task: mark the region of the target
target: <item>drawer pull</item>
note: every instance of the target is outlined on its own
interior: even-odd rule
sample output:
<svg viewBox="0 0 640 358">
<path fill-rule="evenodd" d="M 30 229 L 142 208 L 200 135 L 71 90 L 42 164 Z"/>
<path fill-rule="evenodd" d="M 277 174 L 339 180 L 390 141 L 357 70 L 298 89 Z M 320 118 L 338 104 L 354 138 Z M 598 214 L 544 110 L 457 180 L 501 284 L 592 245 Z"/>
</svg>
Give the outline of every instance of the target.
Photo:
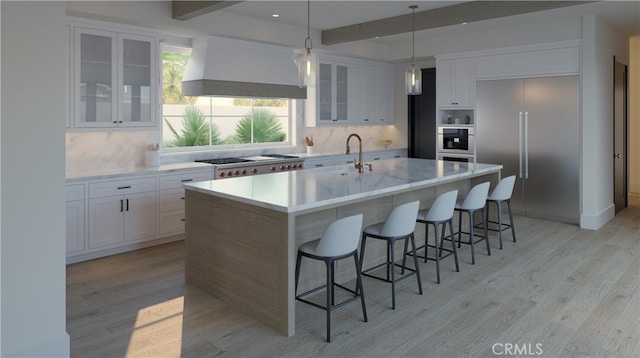
<svg viewBox="0 0 640 358">
<path fill-rule="evenodd" d="M 181 180 L 181 182 L 190 182 L 194 180 L 192 179 L 185 179 Z"/>
<path fill-rule="evenodd" d="M 379 157 L 377 157 L 372 160 L 378 160 L 382 159 Z"/>
<path fill-rule="evenodd" d="M 316 164 L 315 167 L 322 167 L 325 165 L 321 164 Z"/>
<path fill-rule="evenodd" d="M 185 218 L 182 218 L 181 221 L 184 222 L 185 220 Z"/>
<path fill-rule="evenodd" d="M 185 200 L 185 197 L 181 197 L 181 200 Z"/>
<path fill-rule="evenodd" d="M 129 189 L 131 188 L 130 184 L 129 186 L 125 186 L 117 187 L 118 190 L 123 189 Z"/>
</svg>

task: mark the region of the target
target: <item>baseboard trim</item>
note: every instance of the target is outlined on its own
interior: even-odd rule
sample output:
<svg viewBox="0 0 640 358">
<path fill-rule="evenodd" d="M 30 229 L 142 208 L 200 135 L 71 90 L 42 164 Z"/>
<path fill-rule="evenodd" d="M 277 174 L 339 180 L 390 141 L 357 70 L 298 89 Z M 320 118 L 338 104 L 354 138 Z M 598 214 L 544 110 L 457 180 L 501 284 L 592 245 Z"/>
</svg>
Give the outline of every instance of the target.
<svg viewBox="0 0 640 358">
<path fill-rule="evenodd" d="M 582 213 L 580 219 L 580 227 L 584 229 L 593 230 L 597 230 L 603 226 L 609 221 L 615 217 L 615 205 L 612 204 L 606 208 L 599 213 L 595 214 L 588 214 Z"/>
<path fill-rule="evenodd" d="M 1 356 L 5 357 L 70 357 L 70 336 L 65 332 L 57 336 L 26 346 L 21 347 L 15 350 L 7 352 L 1 352 Z"/>
</svg>

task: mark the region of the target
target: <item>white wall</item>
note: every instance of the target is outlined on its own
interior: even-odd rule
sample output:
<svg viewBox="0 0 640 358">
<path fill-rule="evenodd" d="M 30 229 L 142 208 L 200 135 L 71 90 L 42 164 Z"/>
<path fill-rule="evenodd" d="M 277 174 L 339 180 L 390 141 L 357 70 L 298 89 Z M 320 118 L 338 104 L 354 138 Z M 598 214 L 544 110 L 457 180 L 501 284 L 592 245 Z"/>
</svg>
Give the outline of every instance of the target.
<svg viewBox="0 0 640 358">
<path fill-rule="evenodd" d="M 581 176 L 582 186 L 582 204 L 581 227 L 596 229 L 600 227 L 615 215 L 615 209 L 613 201 L 613 61 L 615 56 L 628 60 L 628 39 L 616 33 L 610 26 L 594 16 L 585 16 L 583 21 L 582 84 L 582 172 Z"/>
<path fill-rule="evenodd" d="M 1 47 L 2 94 L 0 151 L 2 156 L 1 169 L 2 176 L 0 201 L 1 205 L 1 301 L 0 334 L 2 342 L 0 356 L 69 356 L 69 337 L 65 331 L 66 318 L 65 283 L 64 125 L 65 93 L 63 89 L 65 60 L 64 24 L 65 8 L 63 2 L 17 2 L 1 1 Z"/>
</svg>

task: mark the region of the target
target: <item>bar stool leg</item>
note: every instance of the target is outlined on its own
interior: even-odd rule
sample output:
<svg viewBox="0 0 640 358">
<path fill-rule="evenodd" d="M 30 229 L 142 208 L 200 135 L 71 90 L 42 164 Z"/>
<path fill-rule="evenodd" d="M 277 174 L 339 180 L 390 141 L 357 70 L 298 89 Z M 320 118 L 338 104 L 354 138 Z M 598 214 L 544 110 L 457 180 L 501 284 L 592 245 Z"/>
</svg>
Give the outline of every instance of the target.
<svg viewBox="0 0 640 358">
<path fill-rule="evenodd" d="M 502 223 L 501 206 L 501 202 L 499 201 L 494 202 L 496 203 L 498 211 L 498 235 L 499 239 L 500 249 L 503 249 L 502 232 Z M 487 205 L 487 209 L 489 206 L 490 205 Z M 488 217 L 488 213 L 487 211 L 487 215 Z"/>
<path fill-rule="evenodd" d="M 445 238 L 444 225 L 442 228 L 439 245 L 438 243 L 437 236 L 437 226 L 434 222 L 435 242 L 434 247 L 436 262 L 437 284 L 440 284 L 440 260 L 444 238 Z M 440 250 L 437 249 L 440 248 Z"/>
<path fill-rule="evenodd" d="M 361 249 L 359 261 L 359 272 L 363 271 L 362 270 L 364 258 L 365 248 L 366 240 L 366 236 L 363 232 L 361 240 Z"/>
<path fill-rule="evenodd" d="M 475 211 L 469 211 L 469 231 L 469 239 L 471 248 L 472 264 L 475 264 L 474 242 L 473 225 L 474 227 L 474 215 Z"/>
<path fill-rule="evenodd" d="M 488 232 L 488 217 L 485 212 L 484 208 L 480 210 L 481 216 L 482 222 L 483 220 L 484 236 L 485 240 L 487 249 L 487 253 L 490 257 L 491 254 L 489 241 Z"/>
<path fill-rule="evenodd" d="M 331 281 L 332 273 L 332 269 L 333 263 L 329 260 L 325 260 L 326 272 L 326 332 L 327 336 L 326 341 L 329 342 L 331 341 L 330 329 L 331 321 L 330 317 L 331 307 L 331 289 L 334 283 Z"/>
<path fill-rule="evenodd" d="M 425 253 L 424 262 L 426 263 L 428 259 L 428 249 L 429 229 L 429 225 L 427 222 L 425 225 Z M 438 230 L 434 229 L 435 234 L 434 235 L 434 246 L 437 246 L 437 231 Z"/>
<path fill-rule="evenodd" d="M 358 252 L 354 252 L 354 259 L 356 270 L 357 279 L 356 284 L 356 294 L 360 295 L 362 310 L 365 323 L 369 321 L 367 316 L 365 303 L 363 290 L 361 274 L 360 275 L 361 267 L 359 267 L 359 261 L 357 253 Z"/>
<path fill-rule="evenodd" d="M 451 244 L 452 242 L 452 249 L 454 257 L 455 262 L 456 272 L 459 272 L 459 266 L 457 252 L 456 246 L 453 242 L 453 221 L 451 218 L 448 223 L 449 223 L 450 232 L 452 239 Z M 446 226 L 446 222 L 444 225 Z"/>
<path fill-rule="evenodd" d="M 391 261 L 390 265 L 386 266 L 391 268 L 391 274 L 392 296 L 392 309 L 396 310 L 395 309 L 395 274 L 394 263 L 395 262 Z M 388 259 L 390 254 L 391 259 L 392 261 L 395 256 L 394 255 L 394 244 L 392 240 L 388 240 L 388 246 L 387 255 Z M 415 251 L 414 249 L 414 253 L 415 255 Z"/>
<path fill-rule="evenodd" d="M 414 234 L 412 233 L 410 236 L 410 238 L 412 246 L 413 256 L 415 268 L 415 273 L 416 273 L 419 290 L 419 292 L 422 296 L 423 292 L 421 283 L 420 272 L 418 264 L 416 249 Z"/>
<path fill-rule="evenodd" d="M 331 283 L 332 283 L 330 287 L 331 289 L 331 304 L 332 306 L 335 305 L 335 287 L 333 283 L 335 282 L 335 261 L 331 261 Z"/>
<path fill-rule="evenodd" d="M 302 256 L 299 251 L 297 254 L 296 266 L 295 279 L 295 293 L 297 296 L 297 291 L 299 280 L 300 271 L 301 261 Z"/>
<path fill-rule="evenodd" d="M 515 226 L 514 225 L 511 206 L 510 200 L 507 200 L 507 204 L 510 221 L 511 228 L 512 232 L 513 242 L 516 242 Z"/>
</svg>

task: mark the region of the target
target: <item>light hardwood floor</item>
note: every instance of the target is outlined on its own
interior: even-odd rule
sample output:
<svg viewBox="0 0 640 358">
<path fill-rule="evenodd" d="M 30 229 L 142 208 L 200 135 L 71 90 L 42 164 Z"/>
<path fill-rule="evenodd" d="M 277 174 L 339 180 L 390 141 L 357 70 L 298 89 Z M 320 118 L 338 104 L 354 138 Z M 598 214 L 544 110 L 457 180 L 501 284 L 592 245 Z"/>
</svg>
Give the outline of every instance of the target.
<svg viewBox="0 0 640 358">
<path fill-rule="evenodd" d="M 365 356 L 378 357 L 509 356 L 504 349 L 510 344 L 515 346 L 511 353 L 549 357 L 640 357 L 640 197 L 632 197 L 631 205 L 599 231 L 581 230 L 576 226 L 516 216 L 517 244 L 507 232 L 503 251 L 498 249 L 496 235 L 492 234 L 492 255 L 488 257 L 481 244 L 476 252 L 476 265 L 470 265 L 469 246 L 460 248 L 460 273 L 454 272 L 451 257 L 442 262 L 442 284 L 435 284 L 435 263 L 420 263 L 424 294 L 418 295 L 414 279 L 403 280 L 397 287 L 397 309 L 390 310 L 390 286 L 365 277 L 364 284 L 369 322 L 363 323 L 359 304 L 355 302 L 332 313 L 332 342 L 326 344 L 324 311 L 297 302 L 297 335 L 288 338 L 234 310 L 198 289 L 184 284 L 184 244 L 179 242 L 67 266 L 67 330 L 71 337 L 71 354 L 75 357 L 175 357 L 231 356 L 236 357 Z"/>
</svg>

